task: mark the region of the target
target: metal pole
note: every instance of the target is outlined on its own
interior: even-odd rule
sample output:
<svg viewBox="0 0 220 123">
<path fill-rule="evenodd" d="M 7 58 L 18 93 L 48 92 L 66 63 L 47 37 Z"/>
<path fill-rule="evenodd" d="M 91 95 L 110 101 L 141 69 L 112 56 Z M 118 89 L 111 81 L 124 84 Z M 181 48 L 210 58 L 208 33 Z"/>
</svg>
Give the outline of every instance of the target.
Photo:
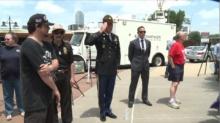
<svg viewBox="0 0 220 123">
<path fill-rule="evenodd" d="M 11 19 L 9 15 L 9 32 L 11 32 Z"/>
<path fill-rule="evenodd" d="M 92 88 L 92 82 L 91 69 L 91 48 L 89 45 L 88 50 L 88 56 L 89 54 L 88 61 L 88 65 L 87 78 L 87 82 L 90 82 Z"/>
<path fill-rule="evenodd" d="M 87 82 L 90 82 L 90 59 L 88 59 L 88 65 L 87 63 L 88 68 L 87 73 Z"/>
</svg>

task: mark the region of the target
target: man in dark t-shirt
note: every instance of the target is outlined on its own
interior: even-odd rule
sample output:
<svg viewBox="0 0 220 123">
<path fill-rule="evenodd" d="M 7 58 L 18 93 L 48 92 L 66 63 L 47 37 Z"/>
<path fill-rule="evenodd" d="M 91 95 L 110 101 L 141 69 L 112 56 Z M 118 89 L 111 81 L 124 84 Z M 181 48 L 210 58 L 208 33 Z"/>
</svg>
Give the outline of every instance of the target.
<svg viewBox="0 0 220 123">
<path fill-rule="evenodd" d="M 53 123 L 52 118 L 53 120 L 52 113 L 53 113 L 52 102 L 53 98 L 56 98 L 58 103 L 60 99 L 60 95 L 52 77 L 52 72 L 58 68 L 58 61 L 56 58 L 56 56 L 51 44 L 43 41 L 44 38 L 48 35 L 49 25 L 51 25 L 46 18 L 45 14 L 36 14 L 31 16 L 28 22 L 28 30 L 30 34 L 23 43 L 21 47 L 21 73 L 22 87 L 25 112 L 24 123 Z"/>
</svg>

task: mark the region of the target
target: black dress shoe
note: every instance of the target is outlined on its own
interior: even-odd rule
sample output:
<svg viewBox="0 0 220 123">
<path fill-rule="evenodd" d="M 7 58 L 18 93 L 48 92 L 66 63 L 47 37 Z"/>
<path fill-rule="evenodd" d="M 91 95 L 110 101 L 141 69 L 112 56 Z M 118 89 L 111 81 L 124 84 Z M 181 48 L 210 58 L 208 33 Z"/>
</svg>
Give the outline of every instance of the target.
<svg viewBox="0 0 220 123">
<path fill-rule="evenodd" d="M 128 107 L 131 108 L 133 107 L 133 102 L 128 102 Z"/>
<path fill-rule="evenodd" d="M 152 102 L 151 104 L 148 100 L 144 100 L 143 103 L 149 106 L 152 106 Z"/>
<path fill-rule="evenodd" d="M 108 113 L 105 115 L 111 118 L 116 119 L 118 117 L 116 115 L 111 112 L 109 113 Z"/>
<path fill-rule="evenodd" d="M 105 120 L 106 122 L 106 116 L 104 115 L 100 115 L 100 120 L 104 122 Z"/>
</svg>

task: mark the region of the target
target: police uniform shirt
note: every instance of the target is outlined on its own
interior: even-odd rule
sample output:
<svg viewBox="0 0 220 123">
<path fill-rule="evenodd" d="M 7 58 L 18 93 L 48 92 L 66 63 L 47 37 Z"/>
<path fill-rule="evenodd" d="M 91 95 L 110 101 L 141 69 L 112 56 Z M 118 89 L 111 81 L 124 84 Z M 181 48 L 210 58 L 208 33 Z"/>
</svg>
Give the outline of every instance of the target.
<svg viewBox="0 0 220 123">
<path fill-rule="evenodd" d="M 73 54 L 72 50 L 71 45 L 67 42 L 62 41 L 62 44 L 59 46 L 58 46 L 53 43 L 52 44 L 55 50 L 56 55 L 59 62 L 59 68 L 57 69 L 63 69 L 61 70 L 66 69 L 70 69 L 70 65 L 72 64 L 73 60 Z"/>
</svg>

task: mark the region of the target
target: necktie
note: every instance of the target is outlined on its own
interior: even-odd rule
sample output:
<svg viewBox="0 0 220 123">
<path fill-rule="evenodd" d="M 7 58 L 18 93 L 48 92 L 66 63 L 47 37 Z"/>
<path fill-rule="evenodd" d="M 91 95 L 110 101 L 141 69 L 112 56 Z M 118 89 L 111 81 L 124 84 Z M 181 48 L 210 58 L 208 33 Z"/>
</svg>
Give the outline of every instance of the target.
<svg viewBox="0 0 220 123">
<path fill-rule="evenodd" d="M 141 42 L 141 46 L 142 44 L 141 48 L 144 52 L 145 49 L 144 48 L 144 43 L 142 39 Z"/>
<path fill-rule="evenodd" d="M 111 34 L 107 35 L 109 36 L 110 41 L 112 41 Z"/>
</svg>

